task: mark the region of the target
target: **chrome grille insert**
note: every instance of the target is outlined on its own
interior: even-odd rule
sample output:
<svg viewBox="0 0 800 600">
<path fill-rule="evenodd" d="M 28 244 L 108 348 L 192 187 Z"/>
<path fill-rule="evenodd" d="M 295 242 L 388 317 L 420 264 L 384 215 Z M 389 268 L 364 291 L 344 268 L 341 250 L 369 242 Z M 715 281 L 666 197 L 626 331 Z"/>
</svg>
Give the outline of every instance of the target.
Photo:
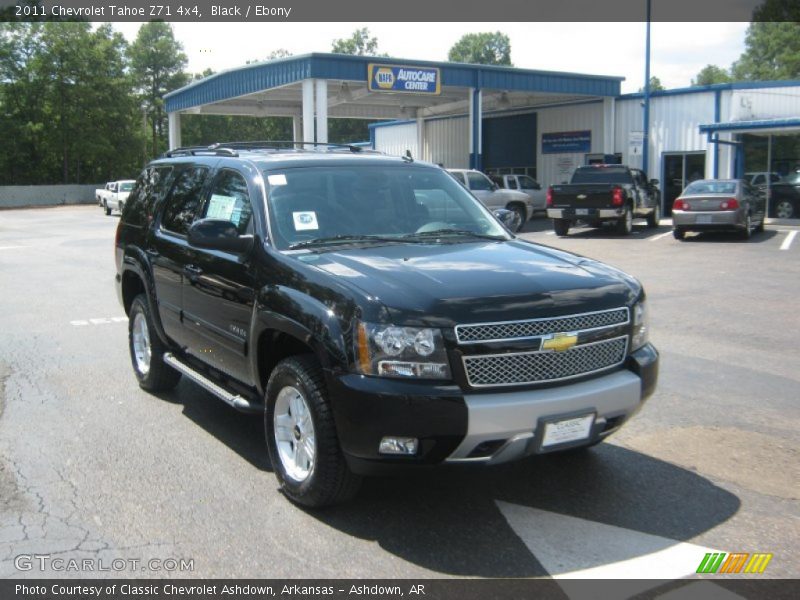
<svg viewBox="0 0 800 600">
<path fill-rule="evenodd" d="M 624 361 L 627 350 L 627 335 L 577 346 L 563 352 L 541 351 L 485 355 L 466 356 L 462 358 L 469 384 L 473 387 L 500 386 L 564 380 L 597 372 L 620 365 Z"/>
<path fill-rule="evenodd" d="M 459 344 L 505 341 L 539 337 L 553 333 L 581 331 L 586 331 L 625 324 L 629 323 L 629 312 L 627 308 L 619 308 L 610 310 L 551 318 L 537 319 L 518 321 L 459 325 L 454 328 Z"/>
</svg>

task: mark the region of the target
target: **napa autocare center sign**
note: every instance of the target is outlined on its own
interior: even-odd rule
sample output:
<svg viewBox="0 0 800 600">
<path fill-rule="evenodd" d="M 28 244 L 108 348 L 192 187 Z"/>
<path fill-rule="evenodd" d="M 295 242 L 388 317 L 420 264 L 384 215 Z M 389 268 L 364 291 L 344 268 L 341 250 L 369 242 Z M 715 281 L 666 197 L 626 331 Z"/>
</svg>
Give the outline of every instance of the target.
<svg viewBox="0 0 800 600">
<path fill-rule="evenodd" d="M 441 94 L 441 73 L 439 68 L 423 67 L 403 65 L 371 64 L 368 67 L 368 79 L 370 91 L 381 92 L 401 92 L 436 95 Z"/>
<path fill-rule="evenodd" d="M 591 130 L 585 130 L 581 131 L 542 133 L 542 154 L 548 154 L 571 153 L 588 153 L 591 149 Z"/>
</svg>

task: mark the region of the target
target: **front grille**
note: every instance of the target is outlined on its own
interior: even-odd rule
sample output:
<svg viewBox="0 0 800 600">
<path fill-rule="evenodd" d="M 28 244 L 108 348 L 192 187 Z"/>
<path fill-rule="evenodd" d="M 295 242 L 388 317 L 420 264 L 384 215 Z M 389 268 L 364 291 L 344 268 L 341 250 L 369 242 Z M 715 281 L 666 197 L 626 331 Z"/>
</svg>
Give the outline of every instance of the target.
<svg viewBox="0 0 800 600">
<path fill-rule="evenodd" d="M 507 322 L 461 325 L 456 326 L 455 330 L 458 342 L 463 344 L 470 343 L 513 340 L 544 336 L 552 333 L 582 331 L 626 324 L 628 323 L 629 315 L 627 307 L 611 310 L 552 318 Z"/>
<path fill-rule="evenodd" d="M 627 347 L 627 335 L 606 340 L 577 346 L 562 352 L 544 351 L 472 356 L 462 357 L 469 384 L 474 387 L 510 385 L 556 381 L 586 375 L 616 366 L 622 363 L 626 355 Z"/>
</svg>

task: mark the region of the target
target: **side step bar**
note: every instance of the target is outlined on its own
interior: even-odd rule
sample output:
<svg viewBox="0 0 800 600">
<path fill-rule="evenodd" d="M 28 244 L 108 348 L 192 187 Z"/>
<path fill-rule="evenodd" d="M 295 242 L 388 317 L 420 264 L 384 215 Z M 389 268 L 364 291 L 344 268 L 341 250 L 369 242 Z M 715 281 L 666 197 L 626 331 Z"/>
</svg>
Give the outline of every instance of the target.
<svg viewBox="0 0 800 600">
<path fill-rule="evenodd" d="M 251 413 L 259 413 L 263 411 L 263 407 L 248 400 L 240 395 L 232 393 L 222 387 L 209 379 L 180 360 L 171 353 L 165 353 L 163 357 L 164 362 L 194 382 L 213 394 L 226 403 L 239 411 Z"/>
</svg>

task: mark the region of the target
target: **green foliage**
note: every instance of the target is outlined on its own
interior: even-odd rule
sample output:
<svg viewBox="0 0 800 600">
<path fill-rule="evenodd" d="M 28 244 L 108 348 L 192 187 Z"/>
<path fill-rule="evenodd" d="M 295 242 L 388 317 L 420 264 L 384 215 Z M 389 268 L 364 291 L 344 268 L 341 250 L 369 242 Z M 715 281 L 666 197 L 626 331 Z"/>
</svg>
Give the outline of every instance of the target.
<svg viewBox="0 0 800 600">
<path fill-rule="evenodd" d="M 147 22 L 140 27 L 137 37 L 128 50 L 128 57 L 140 101 L 147 111 L 151 131 L 152 145 L 149 149 L 150 156 L 156 156 L 166 150 L 168 145 L 167 132 L 167 116 L 164 110 L 164 94 L 188 83 L 189 77 L 184 71 L 187 61 L 181 44 L 175 39 L 171 26 L 164 22 Z"/>
<path fill-rule="evenodd" d="M 691 86 L 703 86 L 721 83 L 728 83 L 732 81 L 729 71 L 715 65 L 708 64 L 703 68 L 691 82 Z"/>
<path fill-rule="evenodd" d="M 388 56 L 385 54 L 378 54 L 378 41 L 376 37 L 370 37 L 370 33 L 368 28 L 365 27 L 360 29 L 355 30 L 349 38 L 335 39 L 332 43 L 332 52 L 334 53 L 365 56 Z"/>
<path fill-rule="evenodd" d="M 478 64 L 513 66 L 511 60 L 511 49 L 509 37 L 498 31 L 493 33 L 489 32 L 465 34 L 450 50 L 448 54 L 448 60 L 455 62 Z"/>
<path fill-rule="evenodd" d="M 136 139 L 132 116 L 135 102 L 131 97 L 131 82 L 126 72 L 124 57 L 125 40 L 108 25 L 99 26 L 94 32 L 86 22 L 48 22 L 44 23 L 0 23 L 0 126 L 4 133 L 4 145 L 0 153 L 0 183 L 15 184 L 92 182 L 135 174 L 138 169 L 137 156 L 130 146 L 131 139 Z"/>
<path fill-rule="evenodd" d="M 655 76 L 651 76 L 649 88 L 650 88 L 650 92 L 660 91 L 664 91 L 665 89 L 659 78 Z M 640 93 L 645 92 L 643 87 L 638 89 Z"/>
<path fill-rule="evenodd" d="M 745 41 L 745 51 L 732 67 L 733 76 L 737 80 L 780 80 L 800 78 L 800 22 L 784 21 L 782 22 L 752 22 L 747 31 Z M 799 20 L 800 15 L 796 15 Z"/>
</svg>

